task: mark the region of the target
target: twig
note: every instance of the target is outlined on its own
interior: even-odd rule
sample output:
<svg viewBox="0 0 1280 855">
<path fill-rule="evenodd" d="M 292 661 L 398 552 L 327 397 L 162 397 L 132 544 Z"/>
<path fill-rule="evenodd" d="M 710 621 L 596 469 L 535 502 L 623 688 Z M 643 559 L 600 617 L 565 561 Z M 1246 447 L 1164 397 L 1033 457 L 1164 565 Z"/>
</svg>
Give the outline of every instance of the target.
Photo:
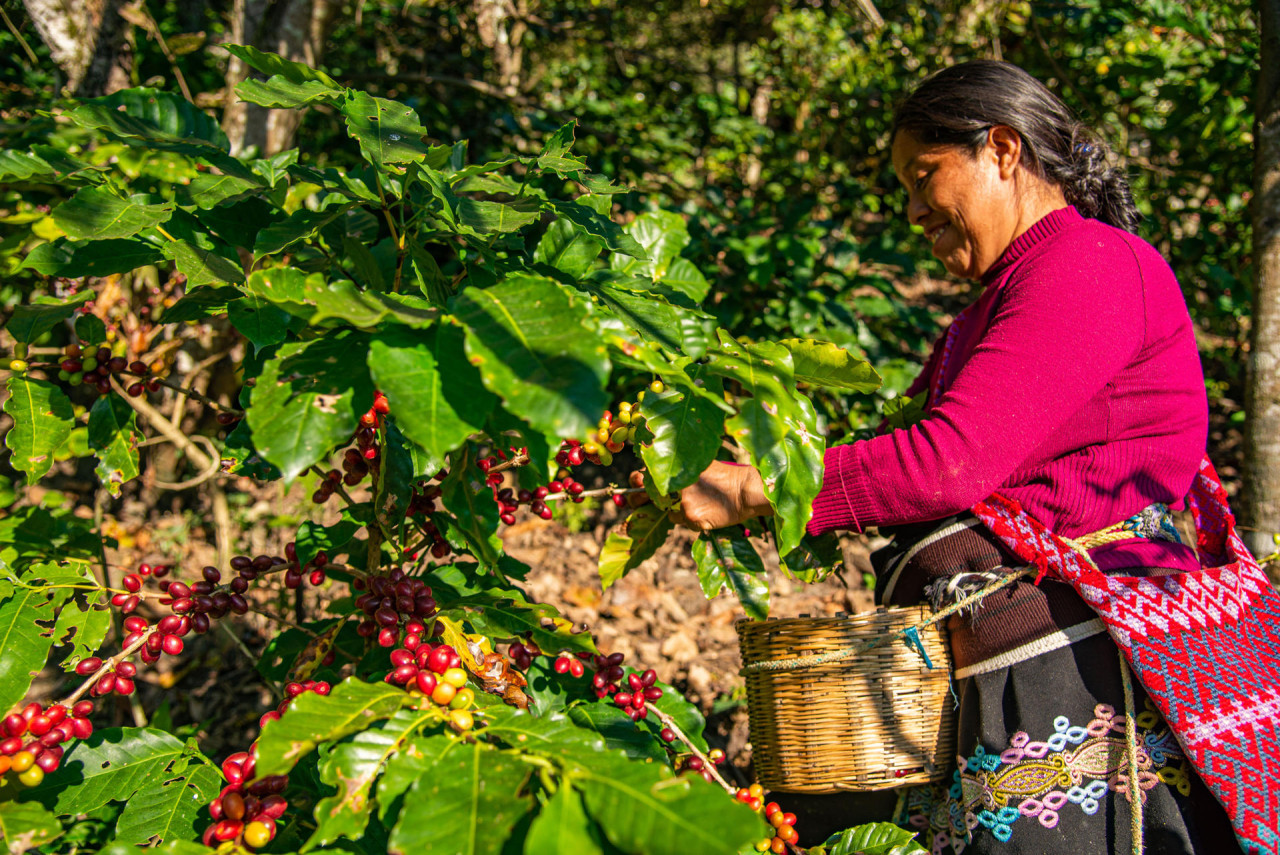
<svg viewBox="0 0 1280 855">
<path fill-rule="evenodd" d="M 206 482 L 218 475 L 221 470 L 221 463 L 216 446 L 208 438 L 201 435 L 192 435 L 191 439 L 202 443 L 207 446 L 213 456 L 210 463 L 202 473 L 190 479 L 179 482 L 167 482 L 156 478 L 153 483 L 157 487 L 168 490 L 182 490 L 191 488 Z"/>
<path fill-rule="evenodd" d="M 64 706 L 71 707 L 86 693 L 90 690 L 103 675 L 114 668 L 123 660 L 143 646 L 151 636 L 158 632 L 158 626 L 151 626 L 141 637 L 137 639 L 120 653 L 104 661 L 100 667 L 93 675 L 86 679 L 76 691 L 60 703 Z"/>
<path fill-rule="evenodd" d="M 185 452 L 202 468 L 208 468 L 212 459 L 179 430 L 173 427 L 163 415 L 143 399 L 130 397 L 121 387 L 115 377 L 110 377 L 111 387 L 120 394 L 128 404 L 144 417 L 153 427 Z"/>
<path fill-rule="evenodd" d="M 376 507 L 371 509 L 373 520 L 383 541 L 389 544 L 399 555 L 402 560 L 404 553 L 386 528 L 383 522 L 378 516 Z M 334 487 L 334 492 L 339 495 L 349 507 L 354 507 L 356 503 L 345 490 L 341 483 L 336 483 Z M 327 480 L 327 474 L 317 465 L 312 465 L 309 471 L 321 478 Z M 374 557 L 373 551 L 376 547 L 370 546 L 370 558 Z M 373 543 L 373 531 L 370 530 L 370 543 Z"/>
<path fill-rule="evenodd" d="M 737 789 L 728 783 L 720 774 L 714 763 L 694 745 L 678 726 L 672 717 L 668 715 L 653 705 L 649 705 L 649 710 L 655 714 L 664 727 L 671 729 L 676 736 L 689 750 L 693 754 L 702 760 L 705 769 L 709 769 L 716 781 L 721 786 L 731 795 L 736 795 Z"/>
</svg>

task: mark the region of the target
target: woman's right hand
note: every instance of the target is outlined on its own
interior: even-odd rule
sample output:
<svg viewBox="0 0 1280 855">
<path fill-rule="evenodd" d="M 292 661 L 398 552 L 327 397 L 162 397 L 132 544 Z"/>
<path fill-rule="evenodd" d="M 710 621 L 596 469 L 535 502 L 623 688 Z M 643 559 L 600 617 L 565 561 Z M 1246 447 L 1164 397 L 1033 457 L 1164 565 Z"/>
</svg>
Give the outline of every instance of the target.
<svg viewBox="0 0 1280 855">
<path fill-rule="evenodd" d="M 680 491 L 680 504 L 667 513 L 673 522 L 695 531 L 707 531 L 739 524 L 755 517 L 772 515 L 773 511 L 764 492 L 764 483 L 759 473 L 754 467 L 715 460 L 703 473 L 695 483 Z M 634 508 L 649 501 L 644 493 L 629 494 L 629 502 Z M 630 482 L 633 487 L 642 487 L 644 483 L 644 472 L 631 473 Z"/>
</svg>

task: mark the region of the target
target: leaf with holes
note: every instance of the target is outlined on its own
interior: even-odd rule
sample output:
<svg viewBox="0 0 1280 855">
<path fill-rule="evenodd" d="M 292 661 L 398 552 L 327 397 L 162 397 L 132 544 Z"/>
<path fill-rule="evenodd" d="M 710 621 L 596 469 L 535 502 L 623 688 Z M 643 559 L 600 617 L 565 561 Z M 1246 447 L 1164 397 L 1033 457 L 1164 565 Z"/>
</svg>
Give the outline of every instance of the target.
<svg viewBox="0 0 1280 855">
<path fill-rule="evenodd" d="M 0 836 L 5 840 L 10 855 L 16 855 L 47 844 L 63 835 L 63 827 L 54 814 L 44 810 L 39 804 L 5 801 L 0 803 Z"/>
<path fill-rule="evenodd" d="M 423 141 L 429 132 L 422 125 L 416 112 L 409 106 L 396 101 L 374 97 L 362 92 L 349 91 L 340 109 L 345 118 L 348 134 L 357 141 L 366 159 L 380 168 L 386 165 L 423 161 L 430 147 Z"/>
<path fill-rule="evenodd" d="M 95 401 L 90 411 L 88 429 L 89 445 L 98 459 L 97 473 L 100 481 L 114 497 L 120 495 L 121 485 L 139 474 L 139 460 L 137 447 L 140 436 L 136 423 L 136 411 L 118 395 L 104 395 Z"/>
<path fill-rule="evenodd" d="M 59 815 L 87 813 L 113 801 L 127 801 L 141 788 L 162 779 L 184 752 L 183 743 L 171 735 L 152 728 L 111 728 L 97 731 L 87 739 L 72 743 L 58 769 L 47 775 L 42 784 L 25 792 L 21 799 L 39 802 Z"/>
<path fill-rule="evenodd" d="M 388 718 L 412 700 L 402 688 L 383 683 L 373 684 L 364 683 L 355 678 L 349 678 L 336 685 L 326 697 L 310 691 L 296 697 L 283 718 L 266 723 L 258 740 L 258 758 L 256 770 L 259 776 L 287 774 L 299 760 L 315 749 L 318 744 L 339 739 L 350 734 L 363 731 L 378 720 Z"/>
<path fill-rule="evenodd" d="M 115 842 L 144 847 L 154 841 L 178 841 L 195 839 L 208 805 L 219 793 L 225 781 L 213 766 L 189 761 L 178 764 L 166 774 L 157 776 L 147 782 L 130 797 L 116 824 Z"/>
<path fill-rule="evenodd" d="M 67 440 L 74 425 L 74 418 L 71 402 L 60 388 L 48 382 L 14 374 L 5 382 L 10 395 L 2 408 L 13 420 L 13 427 L 6 433 L 5 444 L 12 452 L 11 466 L 27 474 L 28 483 L 34 483 L 47 473 L 53 463 L 53 452 Z"/>
<path fill-rule="evenodd" d="M 724 587 L 729 587 L 738 597 L 748 617 L 759 621 L 768 617 L 769 595 L 766 572 L 762 560 L 754 547 L 738 528 L 703 533 L 693 545 L 693 555 L 704 594 L 709 598 L 717 596 Z"/>
</svg>

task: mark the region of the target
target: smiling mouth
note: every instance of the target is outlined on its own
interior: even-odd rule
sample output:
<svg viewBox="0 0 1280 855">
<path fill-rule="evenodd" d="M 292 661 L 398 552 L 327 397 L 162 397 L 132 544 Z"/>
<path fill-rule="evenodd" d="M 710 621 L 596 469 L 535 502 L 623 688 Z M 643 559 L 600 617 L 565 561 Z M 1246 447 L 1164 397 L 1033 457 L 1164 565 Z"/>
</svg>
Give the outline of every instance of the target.
<svg viewBox="0 0 1280 855">
<path fill-rule="evenodd" d="M 949 224 L 943 223 L 925 232 L 925 238 L 931 245 L 935 244 L 939 238 L 946 229 Z"/>
</svg>

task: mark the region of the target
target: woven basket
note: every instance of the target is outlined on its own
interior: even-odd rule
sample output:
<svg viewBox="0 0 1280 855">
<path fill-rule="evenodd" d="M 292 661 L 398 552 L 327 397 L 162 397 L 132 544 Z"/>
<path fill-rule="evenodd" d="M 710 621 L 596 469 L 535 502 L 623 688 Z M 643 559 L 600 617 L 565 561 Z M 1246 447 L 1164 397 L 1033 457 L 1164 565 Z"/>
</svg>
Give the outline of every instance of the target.
<svg viewBox="0 0 1280 855">
<path fill-rule="evenodd" d="M 882 608 L 852 616 L 738 622 L 736 626 L 746 677 L 750 732 L 756 776 L 766 789 L 806 793 L 879 790 L 942 780 L 954 756 L 956 718 L 949 685 L 950 653 L 945 632 L 932 625 L 919 630 L 919 638 L 934 667 L 927 668 L 919 652 L 898 636 L 860 654 L 832 662 L 786 670 L 749 670 L 752 664 L 847 650 L 916 625 L 932 616 L 926 606 Z"/>
</svg>

